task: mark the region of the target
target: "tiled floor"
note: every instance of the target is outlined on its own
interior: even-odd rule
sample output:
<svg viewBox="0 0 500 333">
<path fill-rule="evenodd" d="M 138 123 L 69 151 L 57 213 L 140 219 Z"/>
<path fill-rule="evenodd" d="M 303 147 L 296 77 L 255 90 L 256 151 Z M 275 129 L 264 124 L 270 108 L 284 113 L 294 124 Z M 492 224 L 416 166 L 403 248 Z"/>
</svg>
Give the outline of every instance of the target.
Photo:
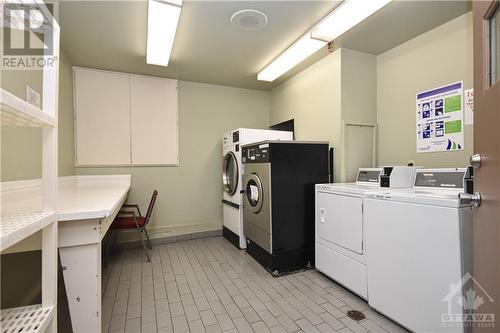
<svg viewBox="0 0 500 333">
<path fill-rule="evenodd" d="M 214 237 L 155 246 L 152 252 L 152 263 L 144 262 L 142 249 L 121 251 L 112 257 L 109 268 L 105 270 L 103 279 L 104 293 L 102 305 L 103 311 L 103 332 L 266 332 L 407 332 L 386 318 L 370 309 L 365 302 L 314 270 L 306 271 L 277 278 L 273 277 L 246 253 L 238 250 L 222 237 Z M 346 312 L 351 309 L 361 310 L 367 318 L 358 322 L 347 317 Z"/>
</svg>

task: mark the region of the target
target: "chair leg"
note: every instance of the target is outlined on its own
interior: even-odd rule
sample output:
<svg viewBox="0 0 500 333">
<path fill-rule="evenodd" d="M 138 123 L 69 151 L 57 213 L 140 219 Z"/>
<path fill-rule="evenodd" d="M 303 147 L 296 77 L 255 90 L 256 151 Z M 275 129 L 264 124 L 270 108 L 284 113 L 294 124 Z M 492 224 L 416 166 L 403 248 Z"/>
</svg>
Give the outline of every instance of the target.
<svg viewBox="0 0 500 333">
<path fill-rule="evenodd" d="M 104 266 L 106 268 L 108 267 L 109 259 L 110 252 L 114 238 L 114 234 L 112 230 L 109 231 L 109 232 L 106 249 L 105 253 Z"/>
<path fill-rule="evenodd" d="M 147 242 L 149 249 L 152 249 L 152 245 L 151 241 L 149 237 L 149 235 L 146 228 L 144 226 L 145 235 L 146 233 Z"/>
<path fill-rule="evenodd" d="M 151 260 L 148 248 L 147 247 L 143 237 L 142 236 L 142 230 L 138 229 L 138 233 L 139 233 L 142 244 L 147 257 L 147 261 L 150 262 L 151 262 Z"/>
</svg>

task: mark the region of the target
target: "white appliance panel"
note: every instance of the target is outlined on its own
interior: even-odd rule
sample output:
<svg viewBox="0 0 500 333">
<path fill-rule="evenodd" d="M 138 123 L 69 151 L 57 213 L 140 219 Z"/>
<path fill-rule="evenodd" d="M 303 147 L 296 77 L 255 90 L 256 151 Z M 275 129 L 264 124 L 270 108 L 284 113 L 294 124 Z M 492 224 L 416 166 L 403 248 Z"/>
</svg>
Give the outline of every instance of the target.
<svg viewBox="0 0 500 333">
<path fill-rule="evenodd" d="M 342 195 L 318 191 L 316 194 L 316 205 L 317 237 L 342 247 L 359 254 L 363 254 L 363 215 L 362 210 L 363 200 L 361 197 Z"/>
<path fill-rule="evenodd" d="M 450 284 L 456 284 L 462 277 L 460 209 L 397 202 L 381 199 L 365 199 L 364 211 L 366 220 L 366 229 L 368 280 L 368 299 L 371 306 L 415 332 L 444 332 L 457 331 L 456 327 L 448 328 L 442 325 L 442 314 L 448 313 L 448 303 L 443 301 L 450 290 Z M 460 314 L 464 312 L 454 299 L 450 305 L 454 314 Z"/>
<path fill-rule="evenodd" d="M 223 204 L 223 216 L 224 226 L 231 230 L 233 232 L 238 235 L 242 234 L 241 224 L 240 226 L 241 212 L 242 210 L 232 206 L 225 204 Z"/>
<path fill-rule="evenodd" d="M 368 297 L 367 285 L 367 270 L 366 265 L 346 256 L 323 245 L 316 242 L 315 247 L 315 267 L 317 270 L 334 279 L 349 289 L 365 299 Z"/>
<path fill-rule="evenodd" d="M 240 131 L 240 146 L 266 140 L 293 140 L 293 132 L 272 130 L 253 129 L 241 128 Z"/>
</svg>

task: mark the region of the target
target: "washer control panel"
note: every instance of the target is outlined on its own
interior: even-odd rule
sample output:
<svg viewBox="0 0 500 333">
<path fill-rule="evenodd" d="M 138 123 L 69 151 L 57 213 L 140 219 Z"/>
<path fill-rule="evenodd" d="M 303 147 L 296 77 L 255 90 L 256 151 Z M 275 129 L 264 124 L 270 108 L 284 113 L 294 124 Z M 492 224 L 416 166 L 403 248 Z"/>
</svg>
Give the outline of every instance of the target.
<svg viewBox="0 0 500 333">
<path fill-rule="evenodd" d="M 264 143 L 262 144 L 258 144 L 250 146 L 243 147 L 242 153 L 243 159 L 243 163 L 264 163 L 269 162 L 269 143 Z"/>
</svg>

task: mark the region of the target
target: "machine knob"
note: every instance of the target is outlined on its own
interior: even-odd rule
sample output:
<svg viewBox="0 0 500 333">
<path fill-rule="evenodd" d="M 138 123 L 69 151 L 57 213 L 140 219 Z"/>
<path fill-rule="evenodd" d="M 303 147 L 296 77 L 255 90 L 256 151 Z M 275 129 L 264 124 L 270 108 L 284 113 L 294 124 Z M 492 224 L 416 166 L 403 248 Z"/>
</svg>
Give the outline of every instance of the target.
<svg viewBox="0 0 500 333">
<path fill-rule="evenodd" d="M 479 207 L 481 204 L 481 199 L 482 201 L 481 194 L 477 192 L 473 193 L 475 194 L 461 193 L 459 193 L 459 199 L 461 204 L 472 204 L 476 207 Z"/>
</svg>

